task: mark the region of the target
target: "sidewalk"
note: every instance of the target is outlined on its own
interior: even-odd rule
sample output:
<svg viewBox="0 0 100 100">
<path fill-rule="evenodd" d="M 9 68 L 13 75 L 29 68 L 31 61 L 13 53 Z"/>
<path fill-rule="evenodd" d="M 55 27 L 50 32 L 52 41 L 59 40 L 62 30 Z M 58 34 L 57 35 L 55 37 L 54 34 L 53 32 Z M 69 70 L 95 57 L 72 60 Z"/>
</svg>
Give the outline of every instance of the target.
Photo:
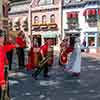
<svg viewBox="0 0 100 100">
<path fill-rule="evenodd" d="M 99 60 L 100 60 L 100 53 L 89 53 L 83 52 L 82 55 L 85 56 L 95 58 Z"/>
</svg>

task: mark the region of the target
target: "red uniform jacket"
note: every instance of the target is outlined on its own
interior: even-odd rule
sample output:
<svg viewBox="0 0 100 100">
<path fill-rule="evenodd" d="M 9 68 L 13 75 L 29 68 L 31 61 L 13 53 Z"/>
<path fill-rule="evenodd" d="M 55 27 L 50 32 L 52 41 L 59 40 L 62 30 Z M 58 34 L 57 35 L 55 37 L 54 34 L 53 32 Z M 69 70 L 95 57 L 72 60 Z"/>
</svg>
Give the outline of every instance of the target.
<svg viewBox="0 0 100 100">
<path fill-rule="evenodd" d="M 7 62 L 8 64 L 8 61 L 6 57 L 6 53 L 10 51 L 12 48 L 16 48 L 16 46 L 14 45 L 10 45 L 8 44 L 4 46 L 0 46 L 0 86 L 5 83 L 4 74 L 4 66 Z"/>
<path fill-rule="evenodd" d="M 48 52 L 48 45 L 46 44 L 40 47 L 40 53 L 43 53 L 44 56 L 46 56 Z"/>
<path fill-rule="evenodd" d="M 24 48 L 26 45 L 26 43 L 23 38 L 19 37 L 16 38 L 16 43 L 18 44 L 20 48 Z"/>
<path fill-rule="evenodd" d="M 66 50 L 62 52 L 60 58 L 61 56 L 60 60 L 61 58 L 61 63 L 64 64 L 66 64 L 68 60 L 68 54 L 73 51 L 73 48 L 68 47 L 67 49 L 66 47 Z"/>
</svg>

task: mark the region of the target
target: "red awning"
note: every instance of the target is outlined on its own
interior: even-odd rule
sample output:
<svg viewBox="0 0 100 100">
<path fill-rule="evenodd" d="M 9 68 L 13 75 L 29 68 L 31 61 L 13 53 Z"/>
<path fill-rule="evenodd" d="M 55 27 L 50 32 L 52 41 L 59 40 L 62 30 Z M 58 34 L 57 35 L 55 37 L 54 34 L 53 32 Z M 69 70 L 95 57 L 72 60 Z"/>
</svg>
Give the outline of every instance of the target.
<svg viewBox="0 0 100 100">
<path fill-rule="evenodd" d="M 71 12 L 67 12 L 67 18 L 72 18 L 72 13 Z"/>
<path fill-rule="evenodd" d="M 92 15 L 96 15 L 96 9 L 92 9 Z"/>
<path fill-rule="evenodd" d="M 77 18 L 78 17 L 78 13 L 76 12 L 67 12 L 67 18 Z"/>
<path fill-rule="evenodd" d="M 92 9 L 90 9 L 86 10 L 89 12 L 86 14 L 91 15 L 92 15 Z"/>
<path fill-rule="evenodd" d="M 98 9 L 98 15 L 100 15 L 100 9 Z"/>
<path fill-rule="evenodd" d="M 88 15 L 96 15 L 96 9 L 88 9 Z"/>
<path fill-rule="evenodd" d="M 73 12 L 72 15 L 73 18 L 77 18 L 78 17 L 78 13 L 77 12 Z"/>
</svg>

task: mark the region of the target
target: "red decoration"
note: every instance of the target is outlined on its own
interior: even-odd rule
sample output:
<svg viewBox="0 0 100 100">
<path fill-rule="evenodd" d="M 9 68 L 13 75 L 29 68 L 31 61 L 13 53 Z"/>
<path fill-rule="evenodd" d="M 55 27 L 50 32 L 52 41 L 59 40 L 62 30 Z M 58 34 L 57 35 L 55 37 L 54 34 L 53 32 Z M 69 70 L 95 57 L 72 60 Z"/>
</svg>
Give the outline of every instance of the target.
<svg viewBox="0 0 100 100">
<path fill-rule="evenodd" d="M 76 12 L 67 12 L 67 18 L 77 18 L 78 17 L 78 13 Z"/>
<path fill-rule="evenodd" d="M 98 9 L 98 15 L 100 15 L 100 9 Z"/>
<path fill-rule="evenodd" d="M 72 16 L 71 12 L 67 12 L 67 18 L 72 18 Z"/>
<path fill-rule="evenodd" d="M 77 12 L 73 12 L 72 15 L 73 18 L 77 18 L 78 17 L 78 13 Z"/>
<path fill-rule="evenodd" d="M 88 9 L 88 15 L 92 15 L 92 9 Z"/>
<path fill-rule="evenodd" d="M 96 15 L 96 9 L 92 9 L 92 15 Z"/>
</svg>

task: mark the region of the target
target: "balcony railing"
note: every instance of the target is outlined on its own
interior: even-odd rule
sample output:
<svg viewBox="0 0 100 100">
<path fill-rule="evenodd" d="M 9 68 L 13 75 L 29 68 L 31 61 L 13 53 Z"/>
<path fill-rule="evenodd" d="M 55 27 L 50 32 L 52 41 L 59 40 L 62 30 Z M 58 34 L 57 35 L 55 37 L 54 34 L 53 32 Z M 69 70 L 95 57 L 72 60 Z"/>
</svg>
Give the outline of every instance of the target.
<svg viewBox="0 0 100 100">
<path fill-rule="evenodd" d="M 57 29 L 57 27 L 58 27 L 56 23 L 49 23 L 48 26 L 49 29 Z"/>
<path fill-rule="evenodd" d="M 40 24 L 32 24 L 32 30 L 39 30 L 40 28 Z"/>
</svg>

